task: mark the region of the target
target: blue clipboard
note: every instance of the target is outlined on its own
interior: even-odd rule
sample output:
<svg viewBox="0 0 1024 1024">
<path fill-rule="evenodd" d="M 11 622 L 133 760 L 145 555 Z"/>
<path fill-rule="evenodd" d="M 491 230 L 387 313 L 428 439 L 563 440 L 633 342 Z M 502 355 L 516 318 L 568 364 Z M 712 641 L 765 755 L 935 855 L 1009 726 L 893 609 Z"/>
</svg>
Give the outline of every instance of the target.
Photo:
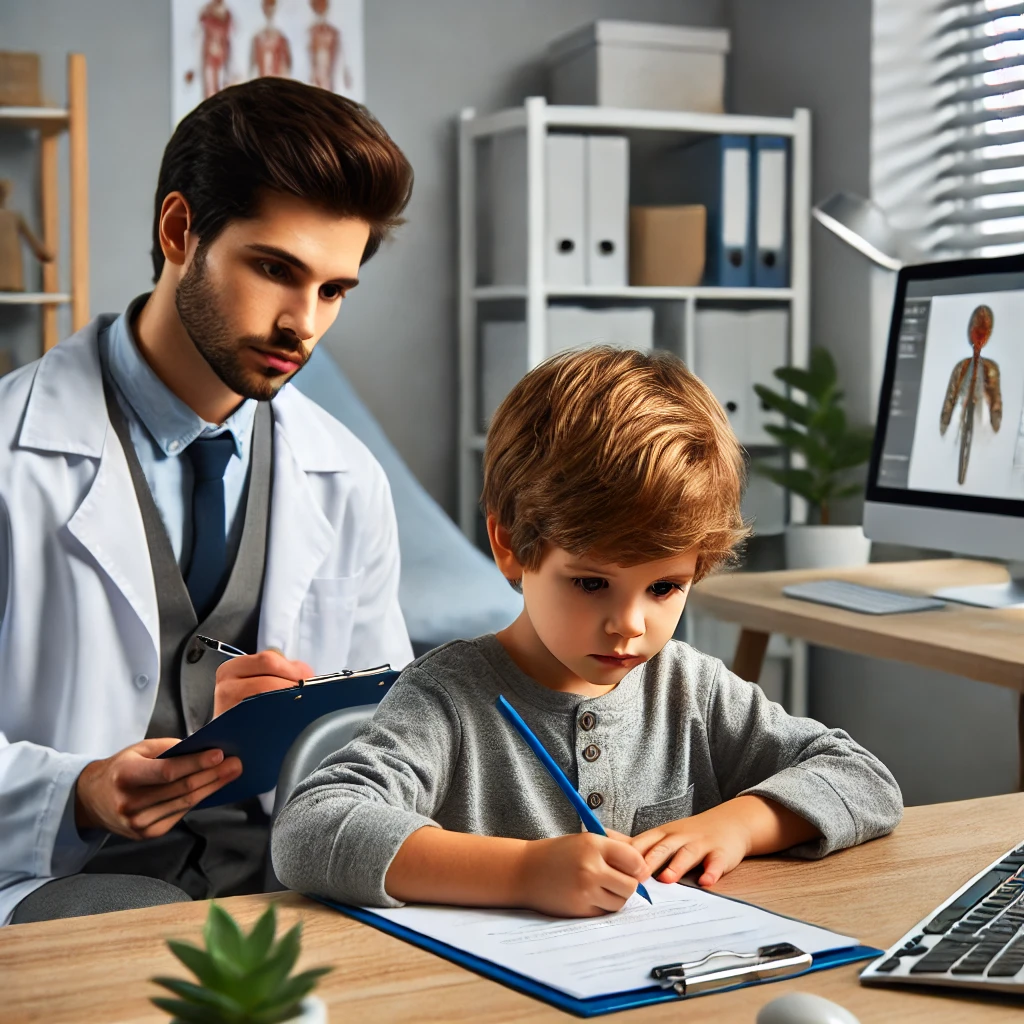
<svg viewBox="0 0 1024 1024">
<path fill-rule="evenodd" d="M 201 802 L 197 807 L 210 807 L 251 798 L 276 787 L 282 763 L 293 742 L 304 729 L 318 718 L 336 711 L 356 706 L 377 704 L 390 689 L 400 673 L 385 670 L 359 673 L 331 681 L 267 692 L 248 697 L 159 756 L 166 758 L 213 749 L 222 749 L 225 757 L 238 756 L 244 766 L 240 776 Z"/>
<path fill-rule="evenodd" d="M 585 999 L 577 998 L 458 948 L 391 921 L 369 910 L 335 902 L 319 896 L 307 894 L 311 898 L 341 913 L 433 953 L 470 970 L 577 1016 L 587 1018 L 664 1002 L 678 1002 L 704 994 L 729 991 L 752 984 L 767 984 L 771 981 L 746 982 L 684 997 L 657 985 Z M 815 954 L 811 968 L 796 974 L 789 974 L 788 978 L 880 956 L 884 951 L 870 946 L 858 945 Z"/>
</svg>

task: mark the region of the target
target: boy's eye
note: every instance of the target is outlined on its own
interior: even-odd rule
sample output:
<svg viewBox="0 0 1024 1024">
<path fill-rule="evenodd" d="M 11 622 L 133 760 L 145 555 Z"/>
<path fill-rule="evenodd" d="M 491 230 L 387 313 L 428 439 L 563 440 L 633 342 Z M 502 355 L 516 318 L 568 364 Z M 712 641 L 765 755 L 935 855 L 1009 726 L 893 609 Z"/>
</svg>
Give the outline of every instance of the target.
<svg viewBox="0 0 1024 1024">
<path fill-rule="evenodd" d="M 650 589 L 653 594 L 658 597 L 666 597 L 674 590 L 682 591 L 683 587 L 679 584 L 667 581 L 659 581 L 651 585 Z"/>
<path fill-rule="evenodd" d="M 326 284 L 321 287 L 320 292 L 321 298 L 327 301 L 332 301 L 345 297 L 340 285 L 334 284 Z"/>
<path fill-rule="evenodd" d="M 608 586 L 607 580 L 597 577 L 589 577 L 585 578 L 573 578 L 573 585 L 587 593 L 594 593 Z"/>
</svg>

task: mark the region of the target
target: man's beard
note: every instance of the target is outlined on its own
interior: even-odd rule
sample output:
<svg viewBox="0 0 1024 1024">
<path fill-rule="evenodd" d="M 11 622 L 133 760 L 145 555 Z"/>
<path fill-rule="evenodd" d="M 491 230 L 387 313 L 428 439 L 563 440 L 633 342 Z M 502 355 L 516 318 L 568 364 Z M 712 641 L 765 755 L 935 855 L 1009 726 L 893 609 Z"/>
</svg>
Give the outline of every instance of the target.
<svg viewBox="0 0 1024 1024">
<path fill-rule="evenodd" d="M 239 356 L 248 348 L 253 347 L 266 351 L 278 351 L 298 360 L 296 373 L 305 364 L 309 354 L 299 340 L 278 330 L 268 337 L 253 335 L 233 337 L 218 304 L 216 290 L 207 279 L 205 249 L 200 246 L 176 291 L 176 307 L 181 323 L 195 346 L 223 383 L 235 393 L 247 399 L 269 402 L 294 374 L 275 374 L 271 371 L 246 370 Z"/>
</svg>

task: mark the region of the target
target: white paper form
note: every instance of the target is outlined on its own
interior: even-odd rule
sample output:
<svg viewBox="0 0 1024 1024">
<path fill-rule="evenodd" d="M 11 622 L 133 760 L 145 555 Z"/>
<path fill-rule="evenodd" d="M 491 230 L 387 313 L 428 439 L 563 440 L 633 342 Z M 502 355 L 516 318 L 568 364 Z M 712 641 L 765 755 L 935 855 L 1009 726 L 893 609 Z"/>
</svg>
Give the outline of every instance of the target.
<svg viewBox="0 0 1024 1024">
<path fill-rule="evenodd" d="M 384 910 L 368 908 L 374 914 L 578 998 L 583 999 L 652 986 L 649 970 L 659 965 L 700 959 L 709 953 L 724 950 L 750 954 L 763 945 L 786 941 L 811 954 L 857 945 L 857 940 L 690 887 L 650 881 L 644 882 L 653 900 L 653 907 L 634 895 L 620 912 L 597 918 L 557 919 L 527 911 L 415 906 Z"/>
</svg>

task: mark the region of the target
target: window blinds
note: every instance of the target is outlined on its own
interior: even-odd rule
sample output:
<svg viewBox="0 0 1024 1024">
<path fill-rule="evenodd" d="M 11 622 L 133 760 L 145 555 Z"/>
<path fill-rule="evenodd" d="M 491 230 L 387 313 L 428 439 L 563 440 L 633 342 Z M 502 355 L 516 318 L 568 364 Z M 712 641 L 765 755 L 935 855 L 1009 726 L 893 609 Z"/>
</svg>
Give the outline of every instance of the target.
<svg viewBox="0 0 1024 1024">
<path fill-rule="evenodd" d="M 937 256 L 970 255 L 988 256 L 1024 250 L 1024 3 L 1001 0 L 933 3 L 928 57 L 938 145 L 934 153 L 929 246 Z"/>
</svg>

